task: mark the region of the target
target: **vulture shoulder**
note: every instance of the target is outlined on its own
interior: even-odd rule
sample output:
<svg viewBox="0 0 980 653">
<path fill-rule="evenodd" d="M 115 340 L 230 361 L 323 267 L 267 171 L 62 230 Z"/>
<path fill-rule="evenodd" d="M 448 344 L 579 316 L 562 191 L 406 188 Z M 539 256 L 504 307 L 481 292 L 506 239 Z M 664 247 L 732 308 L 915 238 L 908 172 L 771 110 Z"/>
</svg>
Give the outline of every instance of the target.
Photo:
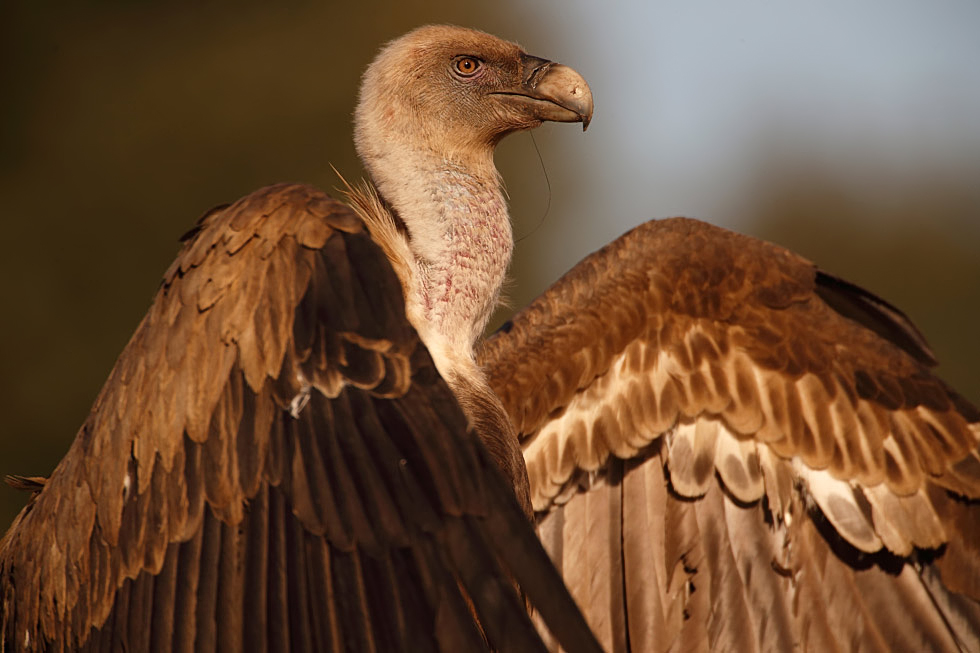
<svg viewBox="0 0 980 653">
<path fill-rule="evenodd" d="M 806 649 L 811 650 L 978 650 L 980 643 L 980 412 L 929 372 L 933 359 L 923 338 L 901 312 L 867 292 L 827 274 L 785 249 L 688 219 L 671 219 L 646 223 L 586 259 L 483 344 L 479 358 L 521 437 L 541 538 L 604 647 L 611 651 Z"/>
<path fill-rule="evenodd" d="M 399 280 L 352 210 L 314 189 L 294 184 L 268 187 L 205 215 L 168 271 L 148 313 L 123 352 L 66 457 L 0 543 L 0 649 L 14 650 L 376 650 L 389 651 L 540 650 L 540 643 L 513 581 L 549 614 L 568 647 L 597 650 L 505 482 L 479 442 L 406 317 Z"/>
</svg>

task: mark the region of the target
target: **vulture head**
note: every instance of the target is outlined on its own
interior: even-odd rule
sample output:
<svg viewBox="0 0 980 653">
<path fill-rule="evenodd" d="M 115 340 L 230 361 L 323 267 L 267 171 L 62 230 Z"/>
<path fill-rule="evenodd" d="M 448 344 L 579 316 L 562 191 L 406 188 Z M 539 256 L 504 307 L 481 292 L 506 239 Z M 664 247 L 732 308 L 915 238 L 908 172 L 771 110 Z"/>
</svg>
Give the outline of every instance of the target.
<svg viewBox="0 0 980 653">
<path fill-rule="evenodd" d="M 423 26 L 385 45 L 364 74 L 355 117 L 355 146 L 382 201 L 384 213 L 400 226 L 398 242 L 387 242 L 372 229 L 393 260 L 404 285 L 408 314 L 446 377 L 453 376 L 447 358 L 469 360 L 474 341 L 479 337 L 496 303 L 513 247 L 510 221 L 500 180 L 493 162 L 494 146 L 509 133 L 533 128 L 546 121 L 589 123 L 593 109 L 592 93 L 583 77 L 569 67 L 527 54 L 518 45 L 476 30 L 450 26 Z M 363 215 L 369 224 L 378 222 L 377 216 Z"/>
<path fill-rule="evenodd" d="M 495 144 L 504 136 L 515 131 L 535 128 L 544 121 L 581 122 L 587 128 L 593 109 L 592 93 L 584 79 L 571 68 L 527 54 L 516 44 L 476 30 L 451 26 L 423 26 L 391 42 L 381 51 L 365 73 L 355 117 L 355 137 L 358 153 L 376 175 L 375 163 L 390 156 L 394 145 L 423 149 L 468 164 L 484 165 Z"/>
</svg>

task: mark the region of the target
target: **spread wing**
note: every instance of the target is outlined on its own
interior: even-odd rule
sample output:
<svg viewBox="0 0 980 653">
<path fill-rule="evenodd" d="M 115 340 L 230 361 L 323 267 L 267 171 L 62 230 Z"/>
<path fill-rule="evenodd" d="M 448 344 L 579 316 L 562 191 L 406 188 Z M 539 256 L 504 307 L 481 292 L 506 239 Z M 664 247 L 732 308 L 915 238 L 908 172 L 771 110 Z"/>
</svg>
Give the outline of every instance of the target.
<svg viewBox="0 0 980 653">
<path fill-rule="evenodd" d="M 306 186 L 284 185 L 267 188 L 203 217 L 165 277 L 152 307 L 121 356 L 72 447 L 34 501 L 22 512 L 0 545 L 2 650 L 266 650 L 451 651 L 487 649 L 541 650 L 541 644 L 513 582 L 552 615 L 551 625 L 569 645 L 595 651 L 585 624 L 567 615 L 575 610 L 509 489 L 468 427 L 459 408 L 405 317 L 400 285 L 386 259 L 349 208 Z M 568 598 L 565 607 L 550 607 L 555 596 Z"/>
<path fill-rule="evenodd" d="M 582 262 L 484 345 L 480 359 L 521 436 L 542 540 L 604 647 L 611 651 L 804 649 L 809 650 L 977 650 L 980 646 L 980 413 L 928 371 L 932 357 L 919 333 L 898 310 L 863 290 L 817 271 L 812 264 L 779 247 L 690 220 L 678 219 L 646 223 Z"/>
</svg>

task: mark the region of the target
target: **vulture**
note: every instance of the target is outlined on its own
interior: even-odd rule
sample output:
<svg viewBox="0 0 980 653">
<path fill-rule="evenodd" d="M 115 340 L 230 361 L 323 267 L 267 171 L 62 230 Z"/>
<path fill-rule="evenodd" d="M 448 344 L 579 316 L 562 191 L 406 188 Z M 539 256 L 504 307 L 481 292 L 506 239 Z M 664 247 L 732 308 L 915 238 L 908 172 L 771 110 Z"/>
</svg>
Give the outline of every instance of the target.
<svg viewBox="0 0 980 653">
<path fill-rule="evenodd" d="M 895 306 L 777 246 L 684 218 L 648 221 L 586 259 L 491 336 L 480 339 L 508 268 L 513 240 L 502 183 L 492 162 L 495 145 L 505 135 L 550 121 L 590 123 L 594 105 L 587 82 L 571 68 L 526 54 L 519 46 L 472 29 L 428 25 L 387 44 L 365 73 L 355 114 L 354 140 L 371 181 L 347 188 L 346 204 L 303 184 L 274 185 L 206 213 L 189 233 L 142 323 L 120 357 L 66 456 L 49 477 L 14 480 L 34 493 L 0 544 L 0 650 L 535 651 L 980 650 L 980 412 L 929 371 L 936 362 L 923 336 Z"/>
</svg>

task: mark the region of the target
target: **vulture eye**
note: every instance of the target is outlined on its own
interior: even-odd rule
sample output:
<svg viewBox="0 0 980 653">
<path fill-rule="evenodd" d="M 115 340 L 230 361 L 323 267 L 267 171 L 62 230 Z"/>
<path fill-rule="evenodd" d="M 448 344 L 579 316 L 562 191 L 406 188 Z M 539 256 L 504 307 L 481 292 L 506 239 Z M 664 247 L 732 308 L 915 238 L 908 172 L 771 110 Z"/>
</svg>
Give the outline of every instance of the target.
<svg viewBox="0 0 980 653">
<path fill-rule="evenodd" d="M 455 59 L 453 63 L 454 72 L 463 77 L 469 77 L 473 75 L 478 71 L 482 64 L 480 60 L 471 56 L 462 56 Z"/>
</svg>

